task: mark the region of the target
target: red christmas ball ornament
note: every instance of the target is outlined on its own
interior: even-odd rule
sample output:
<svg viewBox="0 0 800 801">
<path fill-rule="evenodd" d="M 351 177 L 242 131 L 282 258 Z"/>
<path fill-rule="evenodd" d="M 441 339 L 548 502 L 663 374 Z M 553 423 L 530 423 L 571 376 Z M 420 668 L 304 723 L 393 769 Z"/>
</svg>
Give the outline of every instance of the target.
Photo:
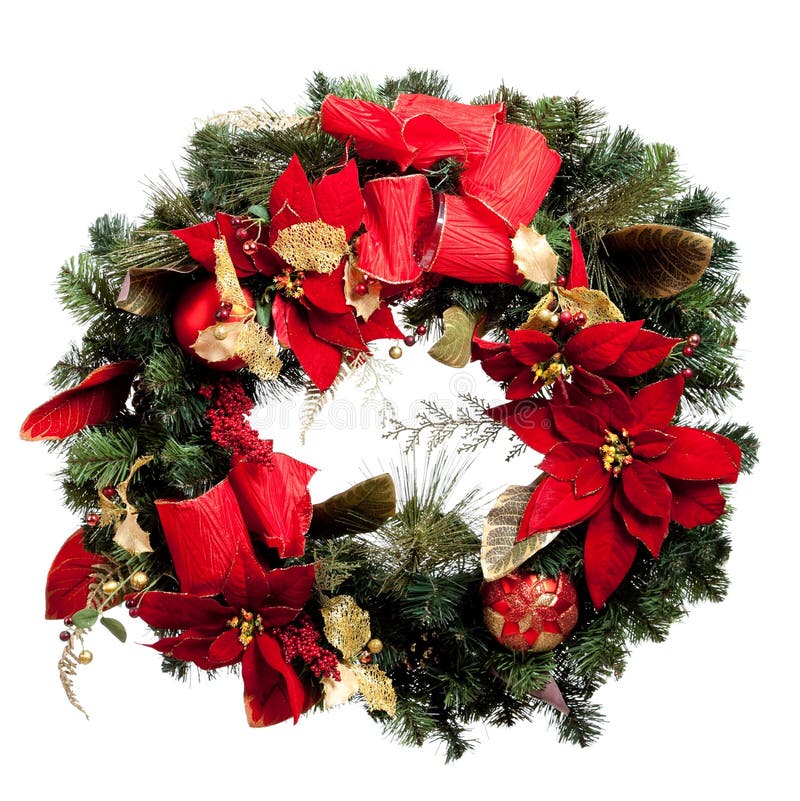
<svg viewBox="0 0 800 801">
<path fill-rule="evenodd" d="M 484 621 L 486 626 L 499 643 L 511 650 L 541 652 L 549 651 L 564 641 L 578 621 L 577 592 L 569 576 L 563 572 L 556 578 L 518 571 L 514 571 L 503 578 L 482 583 L 481 592 L 484 609 Z"/>
<path fill-rule="evenodd" d="M 699 334 L 693 333 L 687 339 L 688 344 L 693 347 L 699 346 L 701 342 L 701 338 Z"/>
<path fill-rule="evenodd" d="M 404 343 L 409 347 L 414 345 L 416 341 L 416 339 L 414 335 L 410 334 L 404 337 Z"/>
<path fill-rule="evenodd" d="M 685 367 L 680 371 L 682 376 L 687 380 L 692 378 L 694 375 L 694 371 L 689 367 Z"/>
<path fill-rule="evenodd" d="M 237 357 L 220 362 L 207 362 L 196 354 L 192 347 L 201 331 L 218 323 L 217 314 L 221 307 L 221 299 L 216 287 L 216 280 L 212 275 L 199 279 L 188 286 L 178 300 L 173 314 L 173 328 L 177 341 L 184 351 L 213 369 L 225 371 L 235 370 L 244 366 L 244 362 Z M 227 318 L 228 323 L 240 321 L 247 315 L 247 310 L 234 303 Z M 242 286 L 242 291 L 249 306 L 253 305 L 252 294 Z"/>
<path fill-rule="evenodd" d="M 682 351 L 684 356 L 688 357 L 692 357 L 694 354 L 694 348 L 688 345 L 684 347 Z"/>
</svg>

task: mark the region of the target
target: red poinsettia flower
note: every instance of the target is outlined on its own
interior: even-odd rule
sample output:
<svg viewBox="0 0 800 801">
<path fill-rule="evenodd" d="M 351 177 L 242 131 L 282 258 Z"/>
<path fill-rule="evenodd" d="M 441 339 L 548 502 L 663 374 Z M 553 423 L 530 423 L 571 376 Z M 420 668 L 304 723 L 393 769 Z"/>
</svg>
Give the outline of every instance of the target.
<svg viewBox="0 0 800 801">
<path fill-rule="evenodd" d="M 328 174 L 311 185 L 297 157 L 293 156 L 286 170 L 274 184 L 269 203 L 272 217 L 269 232 L 272 262 L 266 272 L 274 276 L 277 289 L 272 311 L 278 341 L 293 350 L 303 368 L 317 387 L 324 390 L 331 386 L 340 368 L 343 351 L 357 352 L 368 350 L 367 342 L 379 338 L 402 337 L 387 306 L 383 303 L 365 320 L 357 316 L 352 305 L 348 305 L 344 290 L 344 275 L 350 240 L 361 225 L 364 213 L 364 202 L 359 185 L 356 164 L 350 160 L 341 171 Z"/>
<path fill-rule="evenodd" d="M 508 383 L 506 397 L 512 400 L 530 397 L 543 387 L 552 383 L 560 376 L 574 373 L 577 383 L 591 381 L 587 373 L 614 378 L 627 378 L 641 375 L 658 365 L 681 340 L 664 336 L 641 328 L 645 321 L 599 323 L 580 330 L 564 342 L 538 331 L 521 329 L 508 331 L 509 343 L 498 343 L 477 338 L 473 340 L 473 360 L 480 360 L 484 371 L 494 380 Z"/>
<path fill-rule="evenodd" d="M 616 386 L 599 378 L 580 387 L 557 380 L 553 401 L 516 401 L 489 411 L 490 416 L 507 424 L 531 447 L 546 455 L 539 467 L 546 474 L 532 495 L 518 535 L 520 540 L 541 532 L 565 528 L 589 520 L 585 546 L 586 582 L 596 608 L 601 607 L 627 574 L 636 556 L 638 540 L 657 558 L 671 520 L 687 528 L 714 522 L 722 513 L 726 504 L 718 485 L 737 481 L 741 456 L 738 446 L 727 438 L 708 431 L 672 424 L 685 383 L 679 375 L 645 387 L 630 399 Z"/>
<path fill-rule="evenodd" d="M 265 255 L 266 249 L 267 230 L 262 221 L 246 217 L 237 217 L 217 211 L 215 220 L 182 229 L 173 230 L 172 233 L 183 241 L 188 247 L 190 256 L 212 274 L 215 272 L 216 258 L 214 243 L 217 239 L 224 238 L 237 275 L 241 278 L 260 272 L 268 271 L 268 260 Z"/>
<path fill-rule="evenodd" d="M 163 638 L 151 646 L 160 652 L 197 665 L 208 670 L 241 663 L 246 714 L 251 727 L 270 725 L 291 718 L 296 721 L 316 700 L 316 694 L 306 687 L 284 656 L 275 630 L 292 623 L 310 598 L 314 579 L 313 564 L 266 571 L 246 545 L 238 551 L 222 586 L 221 595 L 212 596 L 189 593 L 148 592 L 138 601 L 138 614 L 145 622 L 157 629 L 181 630 L 177 636 Z"/>
</svg>

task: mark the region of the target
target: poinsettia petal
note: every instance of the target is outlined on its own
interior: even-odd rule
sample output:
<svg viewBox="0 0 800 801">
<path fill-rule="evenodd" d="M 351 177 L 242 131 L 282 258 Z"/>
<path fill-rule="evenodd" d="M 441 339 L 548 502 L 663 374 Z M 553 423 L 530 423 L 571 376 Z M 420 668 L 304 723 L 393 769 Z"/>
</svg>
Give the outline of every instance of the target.
<svg viewBox="0 0 800 801">
<path fill-rule="evenodd" d="M 450 195 L 440 195 L 439 215 L 441 222 L 434 230 L 431 241 L 425 243 L 423 250 L 429 254 L 429 271 L 473 283 L 504 283 L 520 285 L 524 280 L 514 263 L 511 241 L 505 226 L 496 215 L 479 203 L 469 198 Z"/>
<path fill-rule="evenodd" d="M 348 241 L 361 225 L 364 212 L 364 202 L 361 192 L 357 167 L 355 160 L 349 160 L 342 170 L 324 175 L 312 187 L 317 209 L 322 220 L 331 226 L 344 228 Z"/>
<path fill-rule="evenodd" d="M 565 393 L 570 403 L 591 412 L 608 427 L 616 431 L 620 431 L 624 428 L 631 430 L 635 419 L 635 415 L 628 396 L 615 384 L 611 382 L 605 382 L 603 386 L 598 382 L 588 382 L 583 379 L 588 374 L 584 372 L 579 380 L 568 384 L 562 381 L 557 380 L 554 388 L 560 385 L 564 386 Z M 572 375 L 576 376 L 580 371 L 576 367 Z"/>
<path fill-rule="evenodd" d="M 359 332 L 362 338 L 365 342 L 369 342 L 379 339 L 387 338 L 392 339 L 400 339 L 405 335 L 397 326 L 394 320 L 392 312 L 388 305 L 383 304 L 371 314 L 368 321 L 358 320 Z"/>
<path fill-rule="evenodd" d="M 585 259 L 576 231 L 572 226 L 569 226 L 571 245 L 571 266 L 570 273 L 567 278 L 566 289 L 572 289 L 582 287 L 588 288 L 588 280 Z"/>
<path fill-rule="evenodd" d="M 142 368 L 137 360 L 128 360 L 104 365 L 94 370 L 76 386 L 63 391 L 35 409 L 27 416 L 20 429 L 20 438 L 26 441 L 59 440 L 78 432 L 87 426 L 100 424 L 110 419 L 124 407 L 135 375 Z"/>
<path fill-rule="evenodd" d="M 244 702 L 249 726 L 256 727 L 272 725 L 292 717 L 296 723 L 301 713 L 305 710 L 309 697 L 293 668 L 284 660 L 279 643 L 268 634 L 260 634 L 255 637 L 253 642 L 246 648 L 242 661 L 242 676 L 244 684 Z"/>
<path fill-rule="evenodd" d="M 315 572 L 313 563 L 306 565 L 299 565 L 271 570 L 267 573 L 268 589 L 265 602 L 258 608 L 265 612 L 271 607 L 276 606 L 288 607 L 294 609 L 296 613 L 300 611 L 310 599 L 314 582 Z"/>
<path fill-rule="evenodd" d="M 300 223 L 304 221 L 292 208 L 287 205 L 280 209 L 271 216 L 268 239 L 269 246 L 274 245 L 281 231 L 293 225 Z M 274 251 L 270 251 L 273 257 L 282 267 L 290 265 L 277 255 Z"/>
<path fill-rule="evenodd" d="M 700 481 L 724 481 L 729 484 L 738 475 L 739 465 L 730 450 L 714 436 L 709 436 L 709 432 L 687 427 L 667 427 L 666 432 L 676 439 L 669 451 L 661 457 L 650 461 L 651 465 L 663 475 L 672 478 Z"/>
<path fill-rule="evenodd" d="M 570 442 L 563 442 L 556 445 L 548 451 L 538 468 L 555 478 L 564 481 L 573 481 L 580 469 L 589 458 L 595 463 L 599 463 L 596 449 L 586 445 Z"/>
<path fill-rule="evenodd" d="M 564 349 L 564 357 L 568 364 L 579 365 L 590 372 L 606 372 L 609 367 L 614 364 L 631 344 L 641 328 L 643 321 L 634 321 L 630 322 L 610 322 L 600 323 L 583 328 L 570 338 Z"/>
<path fill-rule="evenodd" d="M 522 369 L 518 374 L 511 382 L 506 390 L 506 397 L 510 400 L 516 400 L 528 398 L 535 394 L 543 385 L 543 381 L 539 379 L 527 368 L 524 365 Z"/>
<path fill-rule="evenodd" d="M 183 593 L 176 593 L 157 591 L 150 591 L 135 597 L 139 617 L 149 625 L 157 629 L 182 630 L 201 627 L 222 630 L 232 611 L 230 607 L 224 606 L 213 598 Z"/>
<path fill-rule="evenodd" d="M 425 115 L 434 118 L 449 129 L 458 134 L 459 145 L 466 154 L 466 162 L 479 161 L 487 155 L 491 145 L 496 124 L 505 122 L 505 107 L 503 103 L 479 105 L 467 104 L 426 95 L 409 93 L 399 95 L 393 107 L 394 114 L 401 120 L 407 121 L 419 115 Z M 414 159 L 415 166 L 422 167 L 418 159 L 429 155 L 424 149 L 427 145 L 405 123 L 406 140 L 418 148 L 418 152 Z M 459 155 L 456 151 L 451 155 Z"/>
<path fill-rule="evenodd" d="M 725 509 L 726 502 L 716 482 L 682 481 L 671 478 L 669 482 L 672 492 L 671 518 L 680 525 L 688 529 L 712 523 L 720 517 Z"/>
<path fill-rule="evenodd" d="M 344 291 L 344 263 L 330 274 L 307 273 L 303 282 L 304 300 L 316 308 L 327 313 L 336 314 L 352 313 L 352 308 L 346 302 Z"/>
<path fill-rule="evenodd" d="M 401 120 L 388 108 L 368 101 L 340 98 L 329 94 L 323 102 L 321 108 L 321 125 L 323 130 L 341 141 L 354 140 L 356 150 L 361 157 L 367 159 L 382 159 L 395 161 L 403 171 L 410 165 L 413 158 L 413 151 L 406 143 L 403 137 Z"/>
<path fill-rule="evenodd" d="M 558 346 L 552 337 L 538 331 L 520 329 L 508 331 L 511 354 L 521 363 L 530 366 L 547 361 L 558 352 Z"/>
<path fill-rule="evenodd" d="M 526 126 L 510 124 L 496 126 L 489 153 L 481 162 L 469 163 L 460 180 L 463 192 L 485 204 L 506 223 L 508 235 L 513 235 L 520 225 L 530 225 L 561 164 L 561 158 L 557 152 L 548 148 L 545 138 L 540 132 Z"/>
<path fill-rule="evenodd" d="M 598 510 L 589 522 L 584 548 L 584 559 L 587 585 L 593 604 L 599 610 L 624 579 L 633 564 L 638 550 L 636 542 L 627 532 L 624 525 L 618 515 L 609 504 Z"/>
<path fill-rule="evenodd" d="M 216 261 L 216 255 L 214 251 L 214 241 L 219 238 L 219 230 L 215 220 L 181 229 L 171 230 L 173 234 L 187 245 L 191 258 L 210 272 L 214 272 Z"/>
<path fill-rule="evenodd" d="M 298 216 L 301 221 L 310 222 L 320 219 L 319 213 L 311 186 L 300 162 L 295 153 L 291 158 L 286 169 L 276 180 L 271 192 L 269 202 L 269 210 L 272 218 L 285 207 L 289 208 Z"/>
<path fill-rule="evenodd" d="M 83 545 L 83 528 L 74 532 L 64 543 L 56 555 L 48 572 L 45 591 L 45 618 L 49 620 L 66 618 L 87 606 L 91 585 L 96 582 L 95 573 L 109 563 L 104 555 L 88 552 Z"/>
<path fill-rule="evenodd" d="M 589 396 L 597 395 L 601 396 L 610 394 L 614 391 L 612 383 L 600 376 L 583 369 L 580 365 L 571 365 L 572 369 L 572 384 L 574 388 Z"/>
<path fill-rule="evenodd" d="M 637 432 L 635 436 L 634 451 L 637 458 L 645 458 L 652 459 L 663 455 L 667 452 L 676 439 L 662 431 L 651 429 L 645 429 Z"/>
<path fill-rule="evenodd" d="M 598 455 L 592 460 L 587 459 L 580 467 L 575 476 L 573 484 L 576 497 L 580 498 L 597 493 L 609 484 L 612 480 L 611 473 L 605 470 Z"/>
<path fill-rule="evenodd" d="M 250 239 L 256 242 L 261 234 L 261 227 L 258 222 L 252 221 L 243 226 L 233 226 L 233 216 L 218 211 L 216 217 L 220 234 L 225 240 L 231 259 L 236 271 L 237 276 L 242 277 L 253 275 L 257 270 L 253 260 L 243 251 L 243 241 L 238 239 L 236 232 L 238 227 L 243 227 L 251 234 Z"/>
<path fill-rule="evenodd" d="M 618 489 L 614 495 L 614 507 L 621 518 L 629 534 L 642 542 L 648 549 L 654 558 L 658 557 L 661 546 L 668 532 L 669 526 L 669 514 L 660 517 L 647 515 L 634 505 L 626 494 Z"/>
<path fill-rule="evenodd" d="M 226 602 L 235 609 L 257 609 L 262 603 L 268 592 L 267 572 L 256 557 L 249 539 L 247 544 L 238 549 L 233 562 L 226 577 L 222 591 Z"/>
<path fill-rule="evenodd" d="M 632 430 L 635 434 L 644 429 L 650 429 L 663 430 L 668 427 L 676 415 L 678 407 L 684 388 L 684 377 L 679 373 L 670 378 L 645 386 L 630 400 L 636 419 L 636 423 Z"/>
<path fill-rule="evenodd" d="M 575 497 L 572 482 L 547 477 L 535 489 L 529 502 L 533 510 L 528 522 L 529 528 L 527 534 L 519 532 L 518 541 L 537 533 L 570 527 L 584 521 L 596 513 L 598 509 L 607 504 L 610 496 L 610 485 L 593 495 L 581 498 Z"/>
<path fill-rule="evenodd" d="M 213 669 L 215 666 L 209 658 L 208 653 L 211 646 L 216 638 L 215 636 L 209 636 L 197 637 L 185 632 L 185 633 L 176 638 L 169 651 L 170 655 L 177 659 L 188 662 L 192 662 L 202 669 Z"/>
<path fill-rule="evenodd" d="M 718 442 L 727 452 L 732 464 L 730 472 L 717 480 L 721 483 L 736 483 L 740 471 L 742 454 L 739 446 L 735 442 L 724 436 L 711 431 L 704 431 L 704 434 Z"/>
<path fill-rule="evenodd" d="M 563 441 L 555 430 L 550 404 L 532 399 L 526 399 L 508 403 L 500 406 L 487 409 L 486 414 L 493 419 L 510 427 L 525 444 L 541 453 L 545 453 L 556 444 Z"/>
<path fill-rule="evenodd" d="M 603 443 L 607 429 L 602 420 L 590 411 L 580 406 L 566 405 L 553 405 L 552 410 L 553 419 L 558 433 L 566 440 L 573 442 L 581 443 L 591 446 L 598 447 Z"/>
<path fill-rule="evenodd" d="M 208 661 L 218 667 L 234 664 L 239 661 L 245 648 L 240 640 L 240 630 L 237 628 L 232 628 L 217 636 L 208 649 L 207 655 Z"/>
<path fill-rule="evenodd" d="M 509 343 L 483 339 L 476 335 L 472 339 L 471 361 L 481 361 L 490 357 L 509 352 L 510 348 Z"/>
<path fill-rule="evenodd" d="M 625 496 L 636 508 L 644 514 L 656 517 L 668 517 L 671 500 L 671 493 L 667 481 L 653 468 L 640 460 L 635 459 L 631 464 L 623 467 L 620 479 Z"/>
<path fill-rule="evenodd" d="M 652 369 L 664 361 L 673 349 L 681 340 L 676 338 L 670 338 L 649 330 L 640 330 L 631 343 L 617 360 L 604 371 L 608 375 L 618 377 L 632 377 L 641 375 Z"/>
<path fill-rule="evenodd" d="M 414 253 L 421 229 L 427 229 L 433 225 L 433 196 L 429 185 L 423 174 L 410 176 L 379 178 L 366 183 L 363 192 L 366 208 L 364 220 L 366 231 L 357 241 L 358 268 L 369 275 L 391 284 L 401 284 L 415 281 L 422 273 Z"/>
<path fill-rule="evenodd" d="M 235 493 L 248 530 L 254 535 L 262 538 L 268 546 L 276 548 L 281 558 L 297 557 L 303 555 L 305 548 L 305 535 L 311 522 L 312 506 L 307 486 L 316 469 L 285 454 L 273 453 L 271 466 L 248 462 L 242 462 L 231 469 L 228 478 Z"/>
<path fill-rule="evenodd" d="M 359 326 L 356 320 L 352 307 L 348 307 L 347 311 L 342 314 L 332 314 L 317 310 L 309 310 L 308 315 L 309 327 L 316 338 L 342 349 L 349 349 L 359 351 L 368 350 L 361 335 Z"/>
<path fill-rule="evenodd" d="M 284 321 L 280 324 L 276 319 L 276 334 L 280 342 L 283 342 L 282 333 L 288 338 L 288 344 L 298 359 L 303 369 L 316 386 L 322 391 L 330 388 L 340 369 L 342 357 L 341 349 L 314 336 L 310 328 L 306 311 L 299 308 L 297 303 L 284 303 L 279 311 L 284 313 Z"/>
</svg>

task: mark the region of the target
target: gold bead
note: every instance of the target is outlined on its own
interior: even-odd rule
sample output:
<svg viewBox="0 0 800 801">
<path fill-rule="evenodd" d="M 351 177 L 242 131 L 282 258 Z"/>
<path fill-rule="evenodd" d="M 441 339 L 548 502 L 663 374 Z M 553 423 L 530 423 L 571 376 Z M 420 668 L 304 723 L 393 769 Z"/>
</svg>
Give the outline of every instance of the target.
<svg viewBox="0 0 800 801">
<path fill-rule="evenodd" d="M 145 572 L 140 570 L 131 575 L 130 580 L 130 584 L 131 588 L 137 591 L 143 591 L 148 585 L 150 580 L 148 576 Z"/>
<path fill-rule="evenodd" d="M 395 345 L 389 349 L 389 356 L 393 359 L 399 359 L 403 354 L 402 350 L 399 346 Z"/>
<path fill-rule="evenodd" d="M 548 308 L 544 308 L 539 311 L 537 315 L 542 322 L 549 323 L 551 319 L 552 313 Z"/>
<path fill-rule="evenodd" d="M 84 665 L 88 665 L 93 659 L 93 655 L 91 651 L 87 650 L 82 650 L 77 656 L 77 660 L 80 664 Z"/>
<path fill-rule="evenodd" d="M 553 327 L 557 327 L 559 323 L 559 315 L 555 314 L 551 314 L 549 321 L 549 324 Z"/>
<path fill-rule="evenodd" d="M 368 651 L 372 654 L 379 654 L 383 650 L 384 646 L 382 641 L 378 638 L 371 638 L 367 644 Z"/>
<path fill-rule="evenodd" d="M 117 580 L 111 579 L 103 583 L 102 588 L 103 593 L 107 595 L 114 595 L 118 591 L 119 587 L 119 583 Z"/>
<path fill-rule="evenodd" d="M 224 325 L 216 325 L 213 331 L 213 335 L 216 340 L 221 341 L 227 338 L 228 332 Z"/>
</svg>

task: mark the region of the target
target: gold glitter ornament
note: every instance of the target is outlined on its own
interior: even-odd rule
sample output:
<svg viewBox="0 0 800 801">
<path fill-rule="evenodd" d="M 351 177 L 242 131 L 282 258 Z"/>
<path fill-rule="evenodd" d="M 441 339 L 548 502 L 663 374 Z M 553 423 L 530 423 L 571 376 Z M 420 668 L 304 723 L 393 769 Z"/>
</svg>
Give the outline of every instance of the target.
<svg viewBox="0 0 800 801">
<path fill-rule="evenodd" d="M 93 658 L 92 652 L 84 649 L 77 656 L 77 661 L 82 665 L 87 665 L 92 662 Z"/>
<path fill-rule="evenodd" d="M 402 357 L 403 353 L 402 349 L 399 346 L 395 345 L 389 349 L 389 356 L 393 359 L 398 359 Z"/>
<path fill-rule="evenodd" d="M 148 585 L 150 580 L 148 575 L 143 571 L 137 571 L 131 575 L 129 583 L 132 589 L 138 591 L 143 591 Z"/>
<path fill-rule="evenodd" d="M 381 653 L 384 647 L 383 642 L 378 638 L 373 638 L 368 641 L 367 646 L 367 650 L 372 654 L 377 654 Z"/>
<path fill-rule="evenodd" d="M 113 579 L 109 579 L 102 584 L 102 592 L 106 595 L 110 596 L 115 594 L 118 590 L 120 585 L 118 581 Z"/>
</svg>

